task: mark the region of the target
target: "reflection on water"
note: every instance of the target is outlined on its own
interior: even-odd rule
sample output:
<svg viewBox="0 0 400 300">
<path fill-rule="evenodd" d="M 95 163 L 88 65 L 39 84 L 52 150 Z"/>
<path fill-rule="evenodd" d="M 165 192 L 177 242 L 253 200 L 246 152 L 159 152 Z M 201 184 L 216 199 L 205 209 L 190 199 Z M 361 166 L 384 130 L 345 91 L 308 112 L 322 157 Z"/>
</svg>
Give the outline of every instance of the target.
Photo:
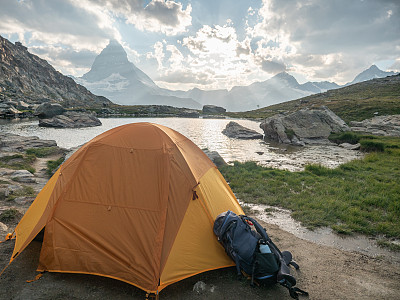
<svg viewBox="0 0 400 300">
<path fill-rule="evenodd" d="M 85 143 L 101 133 L 118 126 L 130 123 L 143 122 L 150 122 L 160 124 L 171 128 L 186 136 L 201 148 L 207 148 L 212 151 L 217 151 L 227 162 L 238 161 L 256 161 L 265 166 L 295 171 L 303 169 L 305 164 L 312 163 L 318 163 L 330 167 L 334 167 L 340 164 L 360 157 L 361 153 L 357 151 L 346 150 L 335 146 L 318 146 L 297 148 L 293 147 L 283 147 L 267 143 L 261 140 L 239 140 L 229 138 L 222 134 L 222 131 L 230 120 L 222 119 L 156 118 L 101 118 L 102 126 L 97 127 L 65 129 L 38 127 L 38 121 L 29 120 L 20 122 L 10 121 L 1 121 L 0 130 L 24 136 L 37 136 L 42 139 L 55 140 L 60 147 L 67 148 L 75 147 Z M 235 120 L 239 124 L 262 133 L 258 122 L 246 120 Z"/>
</svg>

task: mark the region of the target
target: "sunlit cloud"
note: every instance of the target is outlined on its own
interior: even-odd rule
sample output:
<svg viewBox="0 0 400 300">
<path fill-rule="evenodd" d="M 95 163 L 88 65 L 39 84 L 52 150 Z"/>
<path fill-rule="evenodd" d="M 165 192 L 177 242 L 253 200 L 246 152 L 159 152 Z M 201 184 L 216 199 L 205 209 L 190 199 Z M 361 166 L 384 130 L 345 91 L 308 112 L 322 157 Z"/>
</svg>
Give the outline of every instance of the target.
<svg viewBox="0 0 400 300">
<path fill-rule="evenodd" d="M 335 1 L 309 0 L 262 0 L 236 3 L 242 10 L 225 14 L 221 2 L 166 0 L 95 0 L 13 1 L 2 1 L 0 12 L 0 32 L 5 38 L 21 41 L 33 53 L 47 60 L 58 70 L 66 74 L 81 75 L 88 70 L 95 56 L 113 39 L 121 43 L 128 54 L 128 58 L 164 87 L 179 88 L 230 88 L 236 85 L 248 85 L 255 81 L 263 81 L 282 71 L 299 74 L 311 81 L 327 80 L 345 83 L 377 61 L 390 61 L 392 70 L 399 70 L 400 48 L 400 3 L 396 0 L 374 1 L 370 0 L 356 1 L 339 0 Z M 180 79 L 183 87 L 178 87 Z"/>
</svg>

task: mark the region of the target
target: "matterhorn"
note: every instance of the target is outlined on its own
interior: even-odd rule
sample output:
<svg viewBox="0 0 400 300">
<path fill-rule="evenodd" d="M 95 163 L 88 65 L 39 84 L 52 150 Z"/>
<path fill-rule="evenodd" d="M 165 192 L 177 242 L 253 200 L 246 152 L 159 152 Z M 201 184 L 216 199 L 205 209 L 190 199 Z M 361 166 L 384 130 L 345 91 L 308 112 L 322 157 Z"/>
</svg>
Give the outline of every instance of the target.
<svg viewBox="0 0 400 300">
<path fill-rule="evenodd" d="M 182 98 L 171 96 L 155 84 L 152 79 L 128 60 L 127 54 L 122 46 L 115 40 L 111 40 L 109 43 L 95 59 L 89 72 L 88 72 L 81 77 L 76 79 L 79 83 L 83 85 L 93 93 L 97 95 L 105 96 L 113 102 L 117 104 L 126 105 L 147 105 L 151 104 L 200 109 L 201 105 L 197 102 L 188 98 Z"/>
</svg>

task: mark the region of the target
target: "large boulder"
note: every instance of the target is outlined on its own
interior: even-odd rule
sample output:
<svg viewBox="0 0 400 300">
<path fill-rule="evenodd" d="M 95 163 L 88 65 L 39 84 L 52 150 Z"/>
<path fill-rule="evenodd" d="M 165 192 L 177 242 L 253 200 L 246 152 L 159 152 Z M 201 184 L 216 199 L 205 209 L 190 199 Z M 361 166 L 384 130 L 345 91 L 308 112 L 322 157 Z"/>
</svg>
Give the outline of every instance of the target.
<svg viewBox="0 0 400 300">
<path fill-rule="evenodd" d="M 265 135 L 265 139 L 269 139 L 281 143 L 303 146 L 306 144 L 329 144 L 328 136 L 332 133 L 350 131 L 350 129 L 343 120 L 326 107 L 322 107 L 319 109 L 303 109 L 287 115 L 281 114 L 270 117 L 260 124 L 260 126 L 264 131 Z"/>
<path fill-rule="evenodd" d="M 79 112 L 65 112 L 64 114 L 55 116 L 49 119 L 39 119 L 39 126 L 44 127 L 67 128 L 75 128 L 88 127 L 101 126 L 102 124 L 98 118 L 91 114 Z"/>
<path fill-rule="evenodd" d="M 57 103 L 51 103 L 47 102 L 40 104 L 36 109 L 34 113 L 34 115 L 35 115 L 42 119 L 55 117 L 54 116 L 63 114 L 66 110 L 61 105 Z"/>
<path fill-rule="evenodd" d="M 222 114 L 226 112 L 226 110 L 225 108 L 213 105 L 204 105 L 202 110 L 203 114 Z"/>
<path fill-rule="evenodd" d="M 226 128 L 222 131 L 222 133 L 231 138 L 244 139 L 262 139 L 263 135 L 254 130 L 250 129 L 247 128 L 235 122 L 232 121 L 227 124 Z"/>
<path fill-rule="evenodd" d="M 367 119 L 360 122 L 356 122 L 354 121 L 350 123 L 352 131 L 360 133 L 370 134 L 384 136 L 391 136 L 400 137 L 400 115 L 391 115 L 389 116 L 377 116 L 370 119 Z"/>
</svg>

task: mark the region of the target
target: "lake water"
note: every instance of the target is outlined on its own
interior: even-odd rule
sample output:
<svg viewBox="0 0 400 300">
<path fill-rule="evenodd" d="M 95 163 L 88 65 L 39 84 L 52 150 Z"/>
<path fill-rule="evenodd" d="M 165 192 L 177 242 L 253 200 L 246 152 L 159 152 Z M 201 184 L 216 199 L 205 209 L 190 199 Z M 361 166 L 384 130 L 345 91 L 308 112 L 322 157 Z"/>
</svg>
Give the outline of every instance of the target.
<svg viewBox="0 0 400 300">
<path fill-rule="evenodd" d="M 155 123 L 169 127 L 181 133 L 190 139 L 201 148 L 207 148 L 212 151 L 217 151 L 227 162 L 238 161 L 256 161 L 266 166 L 294 171 L 302 170 L 307 163 L 318 163 L 330 167 L 335 167 L 342 163 L 362 157 L 361 152 L 348 150 L 335 146 L 315 146 L 299 147 L 279 146 L 260 140 L 240 140 L 229 138 L 221 132 L 231 120 L 223 119 L 179 118 L 100 118 L 103 125 L 97 127 L 65 129 L 38 127 L 38 120 L 29 120 L 15 121 L 1 120 L 0 131 L 26 136 L 37 136 L 42 139 L 55 140 L 60 147 L 71 148 L 82 145 L 101 133 L 118 126 L 131 123 L 142 122 L 148 122 Z M 247 120 L 234 120 L 240 124 L 263 134 L 258 122 Z"/>
</svg>

